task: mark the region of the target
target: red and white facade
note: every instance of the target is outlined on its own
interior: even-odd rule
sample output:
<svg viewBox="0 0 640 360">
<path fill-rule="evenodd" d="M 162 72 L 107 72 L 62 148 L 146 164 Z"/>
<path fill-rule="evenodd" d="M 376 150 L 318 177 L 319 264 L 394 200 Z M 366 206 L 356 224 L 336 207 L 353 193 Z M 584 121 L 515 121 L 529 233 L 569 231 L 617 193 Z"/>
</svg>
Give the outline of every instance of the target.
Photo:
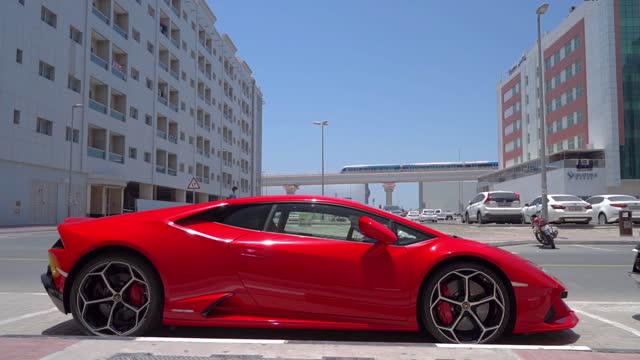
<svg viewBox="0 0 640 360">
<path fill-rule="evenodd" d="M 620 122 L 621 116 L 618 72 L 617 37 L 618 29 L 616 17 L 618 1 L 594 1 L 584 3 L 572 10 L 558 27 L 542 35 L 544 94 L 544 109 L 546 113 L 547 155 L 565 150 L 592 149 L 604 149 L 606 164 L 606 186 L 609 191 L 621 190 L 638 185 L 637 180 L 621 180 L 620 171 Z M 506 77 L 497 84 L 499 163 L 501 169 L 506 168 L 539 158 L 539 125 L 540 111 L 537 70 L 538 66 L 538 56 L 537 43 L 533 43 L 531 47 L 508 72 Z M 535 32 L 535 14 L 531 15 L 531 29 Z M 552 5 L 550 11 L 561 11 Z"/>
</svg>

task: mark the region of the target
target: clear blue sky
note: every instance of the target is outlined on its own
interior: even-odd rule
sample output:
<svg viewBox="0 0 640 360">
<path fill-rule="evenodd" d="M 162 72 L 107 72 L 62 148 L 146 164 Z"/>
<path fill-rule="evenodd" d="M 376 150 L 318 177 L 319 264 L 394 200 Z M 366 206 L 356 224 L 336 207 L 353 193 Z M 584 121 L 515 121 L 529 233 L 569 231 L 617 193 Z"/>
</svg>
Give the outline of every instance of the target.
<svg viewBox="0 0 640 360">
<path fill-rule="evenodd" d="M 229 33 L 239 50 L 238 54 L 250 65 L 265 97 L 263 120 L 263 169 L 265 173 L 289 173 L 320 172 L 320 128 L 311 121 L 327 120 L 331 123 L 326 129 L 326 172 L 338 172 L 342 166 L 352 164 L 403 163 L 457 160 L 460 147 L 462 160 L 497 160 L 497 107 L 496 82 L 536 41 L 536 9 L 542 2 L 526 0 L 451 1 L 411 0 L 268 0 L 208 0 L 218 19 L 218 31 Z M 567 15 L 571 5 L 579 5 L 581 0 L 554 0 L 543 20 L 543 31 L 557 26 Z M 407 208 L 417 207 L 417 184 L 399 184 L 395 192 L 397 203 Z M 382 185 L 372 185 L 372 197 L 383 200 Z"/>
</svg>

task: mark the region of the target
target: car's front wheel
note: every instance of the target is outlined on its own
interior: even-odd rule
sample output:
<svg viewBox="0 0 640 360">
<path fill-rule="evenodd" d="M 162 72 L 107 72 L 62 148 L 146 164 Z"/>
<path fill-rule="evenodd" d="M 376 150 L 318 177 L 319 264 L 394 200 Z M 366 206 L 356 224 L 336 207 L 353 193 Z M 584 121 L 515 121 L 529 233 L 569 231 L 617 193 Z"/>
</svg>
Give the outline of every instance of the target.
<svg viewBox="0 0 640 360">
<path fill-rule="evenodd" d="M 80 269 L 73 282 L 70 295 L 70 303 L 73 316 L 87 334 L 103 336 L 108 335 L 137 336 L 147 333 L 160 325 L 163 307 L 163 292 L 160 279 L 150 264 L 139 257 L 129 254 L 106 253 L 93 258 Z"/>
<path fill-rule="evenodd" d="M 496 341 L 509 326 L 511 315 L 510 295 L 506 286 L 498 275 L 488 267 L 474 262 L 462 261 L 444 266 L 431 275 L 422 290 L 420 300 L 420 313 L 422 322 L 426 327 L 427 331 L 440 342 L 467 343 L 484 343 Z"/>
</svg>

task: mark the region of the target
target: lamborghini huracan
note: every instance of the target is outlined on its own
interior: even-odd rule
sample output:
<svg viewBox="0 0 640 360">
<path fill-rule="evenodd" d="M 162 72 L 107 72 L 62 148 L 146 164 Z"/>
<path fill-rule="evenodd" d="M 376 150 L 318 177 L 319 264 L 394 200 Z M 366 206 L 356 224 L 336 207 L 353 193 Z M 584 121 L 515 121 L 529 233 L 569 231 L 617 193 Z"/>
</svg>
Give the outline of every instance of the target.
<svg viewBox="0 0 640 360">
<path fill-rule="evenodd" d="M 60 237 L 49 251 L 49 266 L 40 279 L 52 300 L 63 313 L 70 313 L 87 334 L 135 336 L 147 334 L 160 325 L 218 327 L 425 331 L 440 342 L 479 343 L 494 342 L 503 335 L 571 329 L 578 323 L 578 318 L 563 300 L 568 295 L 564 285 L 533 263 L 499 248 L 447 235 L 385 211 L 342 199 L 312 196 L 271 196 L 225 200 L 95 219 L 69 217 L 58 229 Z"/>
</svg>

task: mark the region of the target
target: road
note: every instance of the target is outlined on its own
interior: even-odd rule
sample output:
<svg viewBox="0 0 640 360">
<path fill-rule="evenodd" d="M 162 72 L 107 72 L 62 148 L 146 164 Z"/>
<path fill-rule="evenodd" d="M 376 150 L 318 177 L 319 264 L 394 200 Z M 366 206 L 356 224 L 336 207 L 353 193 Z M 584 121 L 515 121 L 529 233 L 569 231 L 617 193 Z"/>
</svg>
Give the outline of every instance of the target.
<svg viewBox="0 0 640 360">
<path fill-rule="evenodd" d="M 527 245 L 512 246 L 503 248 L 540 264 L 566 284 L 569 291 L 568 303 L 580 314 L 581 322 L 574 330 L 557 333 L 510 336 L 503 341 L 507 344 L 564 345 L 582 345 L 597 349 L 623 349 L 640 350 L 640 291 L 627 276 L 632 263 L 634 254 L 631 246 L 593 245 L 564 245 L 556 250 L 544 250 L 532 243 Z M 46 251 L 57 239 L 56 232 L 35 232 L 19 234 L 0 234 L 0 304 L 0 335 L 81 335 L 80 331 L 70 317 L 59 313 L 44 293 L 39 281 L 39 276 L 46 268 Z M 421 334 L 384 332 L 369 332 L 274 330 L 172 328 L 164 327 L 152 335 L 164 337 L 229 338 L 251 338 L 313 341 L 385 343 L 389 342 L 415 344 L 422 344 L 433 340 Z"/>
</svg>

